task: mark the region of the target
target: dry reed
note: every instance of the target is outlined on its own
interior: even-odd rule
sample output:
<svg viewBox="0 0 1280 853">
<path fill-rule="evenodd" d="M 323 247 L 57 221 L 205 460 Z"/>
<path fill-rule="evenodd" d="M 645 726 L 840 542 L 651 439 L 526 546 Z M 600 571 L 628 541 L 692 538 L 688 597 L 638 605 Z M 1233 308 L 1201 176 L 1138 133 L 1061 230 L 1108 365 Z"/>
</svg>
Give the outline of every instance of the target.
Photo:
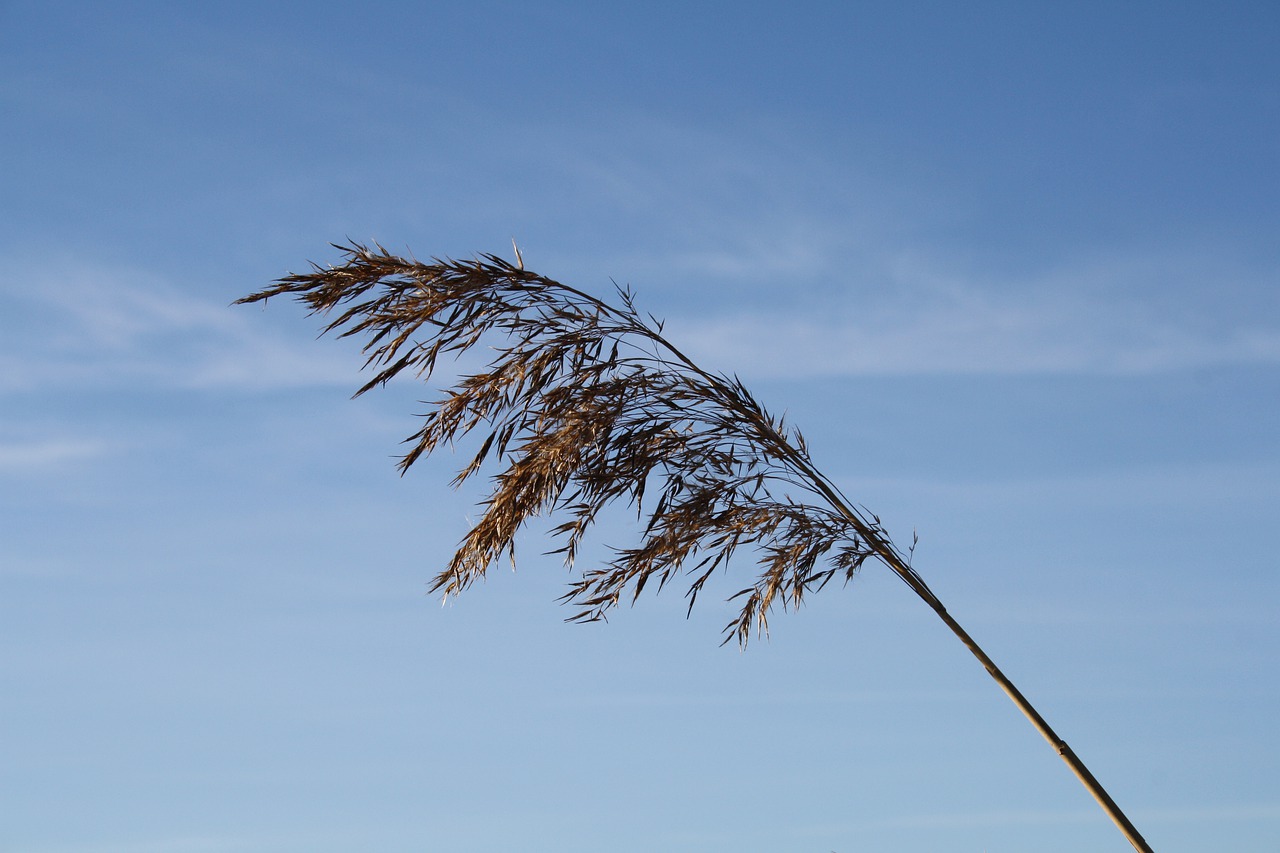
<svg viewBox="0 0 1280 853">
<path fill-rule="evenodd" d="M 286 277 L 238 302 L 243 304 L 291 294 L 317 314 L 337 313 L 324 330 L 344 337 L 365 335 L 366 367 L 376 371 L 357 396 L 407 371 L 427 379 L 441 360 L 489 343 L 495 354 L 484 371 L 460 377 L 431 408 L 399 464 L 403 473 L 419 459 L 476 431 L 484 435 L 477 452 L 453 480 L 456 487 L 480 473 L 491 460 L 498 466 L 482 514 L 431 588 L 457 596 L 506 555 L 514 564 L 516 535 L 533 519 L 546 516 L 566 519 L 553 528 L 558 553 L 572 569 L 579 547 L 603 508 L 619 502 L 634 508 L 643 524 L 638 546 L 614 549 L 612 560 L 580 571 L 562 600 L 577 606 L 569 621 L 601 620 L 619 603 L 684 577 L 689 613 L 704 586 L 744 546 L 755 552 L 757 575 L 733 597 L 743 602 L 724 634 L 745 646 L 753 633 L 766 631 L 773 607 L 794 607 L 835 578 L 848 582 L 868 558 L 880 560 L 933 609 L 1062 758 L 1139 852 L 1151 848 L 1076 755 L 943 606 L 881 526 L 879 519 L 851 502 L 814 465 L 801 432 L 768 413 L 736 377 L 705 371 L 664 338 L 662 321 L 637 311 L 630 290 L 618 288 L 618 306 L 524 269 L 517 249 L 516 265 L 488 253 L 475 260 L 420 262 L 393 256 L 380 246 L 337 245 L 346 262 Z"/>
<path fill-rule="evenodd" d="M 489 254 L 467 262 L 405 260 L 379 247 L 344 245 L 345 263 L 283 278 L 239 303 L 292 294 L 317 314 L 337 313 L 324 331 L 365 338 L 366 367 L 376 371 L 357 396 L 407 371 L 427 379 L 441 360 L 488 342 L 496 353 L 484 371 L 461 377 L 426 414 L 399 465 L 403 472 L 421 458 L 476 431 L 485 434 L 474 456 L 452 481 L 457 487 L 493 462 L 500 466 L 480 517 L 431 587 L 447 596 L 461 593 L 504 556 L 514 561 L 516 535 L 535 517 L 564 518 L 552 531 L 560 546 L 554 549 L 572 569 L 581 542 L 602 509 L 617 501 L 633 506 L 643 523 L 639 545 L 615 549 L 608 563 L 583 569 L 561 600 L 577 606 L 570 621 L 600 620 L 623 600 L 634 601 L 646 587 L 660 589 L 684 574 L 689 612 L 710 578 L 743 546 L 755 551 L 757 577 L 733 597 L 742 603 L 724 636 L 745 645 L 753 633 L 765 631 L 774 606 L 794 607 L 835 578 L 848 582 L 868 557 L 891 554 L 913 588 L 928 589 L 873 516 L 855 507 L 813 464 L 802 432 L 770 414 L 737 378 L 702 370 L 663 336 L 663 323 L 636 310 L 630 290 L 618 287 L 616 306 Z"/>
</svg>

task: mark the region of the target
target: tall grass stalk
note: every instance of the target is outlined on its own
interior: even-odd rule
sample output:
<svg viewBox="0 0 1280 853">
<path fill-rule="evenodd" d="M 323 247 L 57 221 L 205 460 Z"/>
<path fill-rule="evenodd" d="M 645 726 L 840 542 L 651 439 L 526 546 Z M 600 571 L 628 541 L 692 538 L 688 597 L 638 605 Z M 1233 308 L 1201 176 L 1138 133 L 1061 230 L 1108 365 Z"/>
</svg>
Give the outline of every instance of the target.
<svg viewBox="0 0 1280 853">
<path fill-rule="evenodd" d="M 448 597 L 462 593 L 503 557 L 515 561 L 516 534 L 536 516 L 564 519 L 551 530 L 557 553 L 572 570 L 580 546 L 602 508 L 620 502 L 636 510 L 642 529 L 638 545 L 614 549 L 608 562 L 579 570 L 561 600 L 574 606 L 570 621 L 601 620 L 624 600 L 634 602 L 646 587 L 661 589 L 671 582 L 684 584 L 689 612 L 708 581 L 744 546 L 755 554 L 753 581 L 732 596 L 740 608 L 724 628 L 725 640 L 745 646 L 753 635 L 767 632 L 770 613 L 794 607 L 834 579 L 849 582 L 869 558 L 884 564 L 936 612 L 1077 776 L 1138 851 L 1151 850 L 1089 770 L 946 609 L 873 515 L 847 498 L 814 464 L 801 431 L 769 413 L 737 378 L 703 370 L 663 336 L 663 322 L 636 309 L 631 291 L 619 287 L 615 305 L 525 269 L 517 249 L 515 264 L 489 253 L 471 261 L 418 261 L 394 256 L 380 246 L 342 245 L 345 262 L 280 279 L 239 304 L 292 294 L 315 314 L 334 315 L 324 331 L 365 338 L 366 367 L 376 371 L 356 396 L 407 372 L 428 378 L 441 360 L 487 344 L 494 354 L 484 371 L 460 377 L 428 411 L 399 464 L 402 472 L 436 449 L 478 432 L 479 449 L 452 481 L 458 487 L 493 463 L 498 467 L 481 515 L 431 587 Z"/>
</svg>

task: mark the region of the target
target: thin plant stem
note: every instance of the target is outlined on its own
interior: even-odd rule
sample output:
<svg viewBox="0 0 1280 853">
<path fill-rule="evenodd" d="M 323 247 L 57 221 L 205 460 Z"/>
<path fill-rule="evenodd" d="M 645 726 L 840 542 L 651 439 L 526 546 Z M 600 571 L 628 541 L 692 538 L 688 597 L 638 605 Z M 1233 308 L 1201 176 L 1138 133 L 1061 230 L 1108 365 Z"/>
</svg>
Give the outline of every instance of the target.
<svg viewBox="0 0 1280 853">
<path fill-rule="evenodd" d="M 406 372 L 429 379 L 439 361 L 488 344 L 494 355 L 485 370 L 458 378 L 425 415 L 400 463 L 402 474 L 422 457 L 475 431 L 487 434 L 474 458 L 453 478 L 455 487 L 497 464 L 483 512 L 431 587 L 447 597 L 460 594 L 502 558 L 515 563 L 515 536 L 539 516 L 568 517 L 550 531 L 561 546 L 553 550 L 570 567 L 602 508 L 617 502 L 633 507 L 644 526 L 639 546 L 614 549 L 611 561 L 580 571 L 561 601 L 579 606 L 567 621 L 601 621 L 622 601 L 685 576 L 689 613 L 703 588 L 743 547 L 754 549 L 758 574 L 752 583 L 729 598 L 741 600 L 741 611 L 724 628 L 725 639 L 746 646 L 752 634 L 766 634 L 773 608 L 793 609 L 837 576 L 848 583 L 869 558 L 883 563 L 931 607 L 1050 744 L 1139 852 L 1151 849 L 1090 771 L 946 609 L 874 516 L 851 501 L 815 466 L 801 431 L 769 413 L 737 378 L 704 370 L 664 337 L 662 321 L 637 311 L 630 290 L 618 288 L 618 305 L 526 270 L 517 248 L 515 265 L 493 254 L 470 261 L 404 259 L 378 246 L 339 245 L 346 262 L 283 278 L 238 303 L 291 294 L 317 314 L 337 312 L 324 331 L 365 338 L 366 367 L 376 371 L 357 396 Z"/>
</svg>

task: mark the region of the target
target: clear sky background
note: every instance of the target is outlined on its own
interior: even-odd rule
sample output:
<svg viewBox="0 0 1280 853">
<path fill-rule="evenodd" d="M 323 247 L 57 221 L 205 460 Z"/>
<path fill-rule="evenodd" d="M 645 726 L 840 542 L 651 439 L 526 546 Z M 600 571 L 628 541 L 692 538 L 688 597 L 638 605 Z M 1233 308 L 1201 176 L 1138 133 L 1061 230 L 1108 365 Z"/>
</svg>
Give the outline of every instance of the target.
<svg viewBox="0 0 1280 853">
<path fill-rule="evenodd" d="M 742 578 L 725 577 L 686 621 L 679 593 L 648 596 L 604 625 L 564 625 L 564 573 L 532 530 L 518 574 L 503 570 L 443 610 L 425 588 L 467 526 L 476 494 L 450 492 L 447 455 L 398 478 L 393 459 L 430 391 L 408 381 L 351 402 L 361 379 L 352 343 L 315 339 L 319 322 L 288 301 L 233 309 L 228 303 L 309 262 L 337 260 L 329 241 L 370 240 L 423 257 L 523 250 L 527 267 L 605 296 L 616 278 L 705 366 L 738 373 L 768 406 L 800 424 L 821 467 L 904 543 L 919 531 L 915 563 L 944 602 L 1068 740 L 1159 851 L 1280 850 L 1280 639 L 1276 544 L 1280 497 L 1280 11 L 1274 3 L 79 3 L 6 1 L 0 5 L 0 844 L 3 853 L 249 853 L 259 851 L 901 851 L 905 853 L 1129 850 L 1081 786 L 935 616 L 881 566 L 773 621 L 773 637 L 742 652 L 718 644 Z M 600 538 L 626 544 L 623 525 Z"/>
</svg>

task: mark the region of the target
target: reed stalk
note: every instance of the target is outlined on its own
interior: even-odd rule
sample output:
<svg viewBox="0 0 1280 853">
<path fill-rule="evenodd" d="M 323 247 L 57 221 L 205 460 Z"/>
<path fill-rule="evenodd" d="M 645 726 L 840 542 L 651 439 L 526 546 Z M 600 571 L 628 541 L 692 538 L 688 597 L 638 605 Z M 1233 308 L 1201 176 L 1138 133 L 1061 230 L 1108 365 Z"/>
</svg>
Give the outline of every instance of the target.
<svg viewBox="0 0 1280 853">
<path fill-rule="evenodd" d="M 757 575 L 731 598 L 742 604 L 724 629 L 724 640 L 746 645 L 753 634 L 767 633 L 769 615 L 776 607 L 793 608 L 837 577 L 848 583 L 869 558 L 883 563 L 931 607 L 1045 738 L 1138 851 L 1151 851 L 1141 835 L 1076 755 L 950 614 L 883 528 L 878 517 L 852 502 L 815 466 L 801 431 L 769 413 L 737 378 L 703 370 L 663 336 L 663 322 L 637 311 L 630 290 L 619 287 L 617 305 L 524 269 L 518 248 L 514 264 L 489 253 L 470 261 L 404 259 L 378 246 L 338 245 L 346 261 L 283 278 L 236 304 L 291 294 L 317 315 L 337 314 L 324 329 L 341 337 L 364 336 L 365 367 L 376 371 L 356 397 L 406 372 L 428 379 L 441 360 L 487 344 L 495 354 L 484 371 L 460 377 L 428 411 L 398 465 L 402 473 L 425 456 L 476 431 L 485 435 L 477 452 L 452 480 L 455 487 L 497 464 L 482 514 L 430 588 L 457 596 L 504 556 L 515 564 L 515 537 L 538 516 L 566 518 L 551 530 L 557 553 L 571 570 L 582 541 L 602 509 L 618 501 L 634 508 L 643 525 L 639 545 L 615 549 L 608 562 L 580 570 L 560 600 L 577 607 L 567 621 L 599 621 L 623 601 L 683 577 L 689 613 L 703 587 L 745 545 L 755 551 Z"/>
</svg>

